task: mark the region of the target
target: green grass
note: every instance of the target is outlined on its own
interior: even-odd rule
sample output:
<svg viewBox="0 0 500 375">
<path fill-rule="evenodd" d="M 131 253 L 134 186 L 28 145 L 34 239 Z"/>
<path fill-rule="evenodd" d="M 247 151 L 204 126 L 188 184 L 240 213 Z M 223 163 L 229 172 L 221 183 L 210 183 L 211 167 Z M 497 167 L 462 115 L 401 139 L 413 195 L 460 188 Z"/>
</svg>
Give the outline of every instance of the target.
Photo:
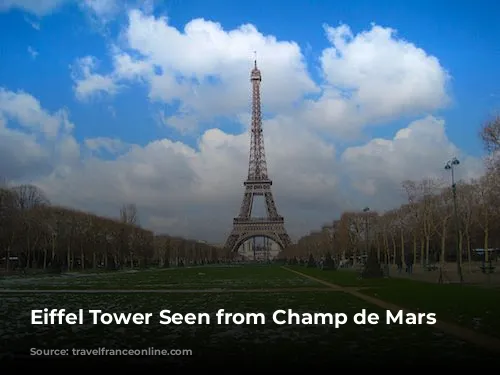
<svg viewBox="0 0 500 375">
<path fill-rule="evenodd" d="M 333 283 L 340 286 L 349 287 L 366 287 L 398 285 L 411 285 L 416 283 L 420 284 L 422 283 L 407 279 L 394 278 L 372 279 L 362 279 L 358 272 L 350 270 L 324 271 L 317 268 L 309 268 L 301 266 L 291 266 L 287 268 Z"/>
<path fill-rule="evenodd" d="M 32 293 L 25 290 L 29 283 L 20 284 L 19 290 L 14 293 L 0 292 L 0 353 L 29 353 L 30 348 L 122 348 L 191 349 L 196 358 L 220 358 L 222 353 L 227 357 L 239 358 L 243 355 L 250 355 L 263 363 L 271 363 L 286 358 L 286 365 L 302 364 L 306 361 L 320 362 L 324 360 L 349 361 L 362 355 L 362 361 L 355 360 L 352 365 L 394 360 L 398 356 L 410 362 L 424 357 L 450 361 L 458 357 L 471 360 L 481 353 L 487 362 L 497 360 L 482 350 L 453 337 L 441 333 L 428 326 L 385 325 L 384 311 L 346 293 L 334 291 L 325 287 L 320 291 L 297 291 L 299 287 L 322 287 L 317 283 L 278 267 L 214 267 L 143 271 L 134 273 L 115 272 L 99 277 L 100 282 L 90 276 L 84 284 L 78 284 L 83 277 L 64 283 L 57 277 L 44 280 L 37 279 L 35 283 L 39 289 L 81 289 L 85 286 L 94 289 L 111 289 L 114 284 L 116 289 L 181 289 L 262 289 L 262 291 L 233 293 L 229 292 L 135 293 L 120 294 L 116 293 L 85 294 L 71 293 Z M 53 309 L 65 308 L 69 311 L 99 309 L 108 312 L 150 312 L 154 314 L 151 325 L 108 325 L 90 325 L 88 319 L 84 325 L 41 326 L 30 324 L 30 310 L 46 308 Z M 291 309 L 297 312 L 316 312 L 345 313 L 352 319 L 353 314 L 367 308 L 368 313 L 377 313 L 383 318 L 379 324 L 363 326 L 349 323 L 337 329 L 327 325 L 276 325 L 271 321 L 272 312 L 279 309 Z M 213 313 L 222 308 L 229 312 L 261 312 L 267 315 L 267 324 L 255 326 L 241 325 L 158 325 L 159 312 L 166 309 L 182 313 Z M 325 278 L 347 278 L 351 276 L 313 270 L 322 273 Z M 187 365 L 197 359 L 191 357 L 169 357 L 168 360 L 185 361 Z M 5 289 L 13 289 L 17 282 L 10 280 L 1 286 Z M 269 288 L 291 288 L 290 291 L 264 291 Z M 384 286 L 374 290 L 384 290 L 391 286 Z M 300 268 L 304 272 L 311 273 L 314 271 Z"/>
<path fill-rule="evenodd" d="M 324 271 L 302 267 L 293 267 L 298 271 L 338 285 L 347 286 L 369 287 L 369 289 L 362 289 L 360 292 L 400 306 L 423 312 L 433 312 L 437 314 L 438 319 L 458 324 L 500 338 L 500 289 L 488 289 L 475 286 L 448 284 L 434 284 L 399 278 L 387 279 L 362 280 L 357 273 L 350 271 Z"/>
<path fill-rule="evenodd" d="M 17 277 L 0 280 L 0 289 L 39 289 L 52 290 L 67 289 L 71 290 L 88 289 L 229 289 L 256 289 L 279 288 L 322 287 L 322 285 L 277 267 L 259 266 L 252 267 L 238 266 L 224 267 L 205 267 L 157 269 L 142 271 L 124 271 L 104 273 L 91 273 L 87 274 L 77 273 L 65 275 L 43 277 Z"/>
</svg>

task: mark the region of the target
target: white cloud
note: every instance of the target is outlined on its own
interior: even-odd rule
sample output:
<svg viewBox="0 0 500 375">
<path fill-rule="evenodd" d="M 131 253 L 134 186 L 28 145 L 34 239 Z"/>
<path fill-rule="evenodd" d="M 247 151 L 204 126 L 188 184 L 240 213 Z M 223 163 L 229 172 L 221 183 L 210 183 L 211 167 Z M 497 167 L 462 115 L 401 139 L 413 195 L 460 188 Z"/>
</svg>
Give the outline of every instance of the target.
<svg viewBox="0 0 500 375">
<path fill-rule="evenodd" d="M 119 14 L 126 7 L 127 1 L 109 0 L 79 0 L 80 9 L 87 15 L 94 30 L 100 32 L 103 36 L 107 36 L 107 30 L 106 28 L 107 24 L 116 19 Z"/>
<path fill-rule="evenodd" d="M 98 137 L 96 138 L 88 138 L 84 140 L 84 145 L 91 151 L 98 153 L 101 151 L 105 151 L 112 154 L 118 154 L 127 148 L 127 145 L 123 142 L 121 140 L 104 137 Z"/>
<path fill-rule="evenodd" d="M 113 47 L 115 70 L 107 76 L 115 82 L 121 82 L 125 80 L 141 78 L 149 83 L 151 99 L 169 103 L 178 98 L 182 101 L 180 114 L 168 119 L 175 126 L 186 117 L 197 121 L 208 120 L 218 115 L 237 114 L 248 110 L 248 87 L 244 83 L 249 81 L 249 72 L 253 51 L 257 49 L 259 56 L 259 65 L 266 74 L 264 81 L 266 110 L 280 110 L 290 107 L 306 93 L 317 92 L 318 88 L 309 75 L 299 46 L 295 42 L 277 41 L 273 36 L 263 36 L 253 25 L 244 25 L 235 30 L 225 31 L 220 24 L 199 19 L 189 22 L 182 33 L 168 24 L 167 19 L 147 15 L 137 10 L 132 10 L 129 14 L 129 25 L 125 33 L 127 44 L 125 52 Z M 140 60 L 132 58 L 130 53 L 141 56 Z"/>
<path fill-rule="evenodd" d="M 117 12 L 119 8 L 117 1 L 113 0 L 86 0 L 82 2 L 83 6 L 87 8 L 95 14 L 99 18 L 111 16 Z"/>
<path fill-rule="evenodd" d="M 9 91 L 0 87 L 0 176 L 5 179 L 31 181 L 36 178 L 43 178 L 53 173 L 60 173 L 70 166 L 79 164 L 79 146 L 71 135 L 74 126 L 69 120 L 66 110 L 62 109 L 52 113 L 43 109 L 37 99 L 26 93 Z"/>
<path fill-rule="evenodd" d="M 458 148 L 449 141 L 446 135 L 444 120 L 429 116 L 413 122 L 407 127 L 398 131 L 393 139 L 373 139 L 366 144 L 361 146 L 348 148 L 342 155 L 342 163 L 350 178 L 353 185 L 358 191 L 377 198 L 378 202 L 373 202 L 379 207 L 387 206 L 394 197 L 401 193 L 400 184 L 404 179 L 420 179 L 424 176 L 440 179 L 448 179 L 447 173 L 444 169 L 445 162 L 453 157 L 457 157 L 462 160 L 461 166 L 457 170 L 457 178 L 466 180 L 476 177 L 483 172 L 481 160 L 464 155 Z"/>
<path fill-rule="evenodd" d="M 51 147 L 44 147 L 24 133 L 23 146 L 13 146 L 12 154 L 21 149 L 26 150 L 22 155 L 26 160 L 16 162 L 18 166 L 24 166 L 25 177 L 44 157 L 49 168 L 45 166 L 45 176 L 37 176 L 36 181 L 55 202 L 114 216 L 123 202 L 135 202 L 139 207 L 143 224 L 159 231 L 219 241 L 230 227 L 232 217 L 237 214 L 243 191 L 241 184 L 246 174 L 249 138 L 247 133 L 232 136 L 216 128 L 204 132 L 199 141 L 197 149 L 166 139 L 157 140 L 143 147 L 136 145 L 125 145 L 118 140 L 104 138 L 86 139 L 85 148 L 94 151 L 102 149 L 119 155 L 115 160 L 101 159 L 94 153 L 80 158 L 81 147 L 69 136 L 59 143 L 59 153 L 55 155 L 48 152 Z M 400 190 L 400 182 L 405 179 L 440 173 L 444 161 L 451 155 L 460 155 L 457 149 L 445 138 L 443 121 L 429 116 L 411 124 L 396 135 L 393 140 L 375 139 L 363 146 L 347 148 L 338 160 L 333 147 L 309 130 L 278 119 L 265 121 L 265 131 L 269 170 L 274 182 L 274 191 L 279 210 L 287 219 L 287 227 L 294 237 L 332 218 L 343 209 L 356 209 L 367 204 L 374 208 L 386 208 L 399 203 L 395 198 Z M 479 161 L 466 157 L 461 168 L 464 173 L 473 172 Z M 350 189 L 350 182 L 355 189 L 371 185 L 375 190 L 360 192 Z M 350 179 L 341 181 L 346 175 Z"/>
<path fill-rule="evenodd" d="M 27 50 L 31 57 L 34 59 L 38 56 L 39 53 L 34 48 L 30 46 L 28 46 Z"/>
<path fill-rule="evenodd" d="M 115 46 L 111 51 L 115 68 L 107 77 L 114 82 L 142 79 L 149 83 L 151 99 L 171 103 L 174 99 L 182 102 L 179 113 L 163 120 L 167 125 L 183 130 L 195 128 L 194 124 L 211 120 L 215 116 L 240 114 L 248 109 L 248 88 L 241 83 L 247 81 L 253 51 L 258 51 L 259 65 L 264 73 L 263 86 L 266 111 L 289 116 L 321 131 L 340 136 L 356 136 L 363 127 L 409 115 L 425 114 L 448 105 L 449 99 L 446 91 L 449 75 L 436 58 L 409 42 L 399 38 L 393 29 L 372 25 L 369 30 L 353 35 L 347 24 L 335 28 L 325 25 L 324 30 L 331 47 L 324 49 L 320 59 L 320 66 L 324 79 L 320 86 L 311 80 L 301 49 L 295 42 L 278 40 L 274 37 L 262 35 L 253 25 L 243 25 L 236 29 L 226 31 L 219 24 L 201 19 L 192 20 L 180 31 L 169 25 L 168 19 L 145 14 L 138 10 L 131 10 L 129 14 L 129 24 L 123 35 L 126 41 L 121 50 Z M 304 96 L 313 93 L 320 94 L 319 99 L 303 100 Z"/>
<path fill-rule="evenodd" d="M 307 102 L 306 108 L 301 117 L 303 122 L 315 124 L 318 129 L 332 133 L 338 136 L 357 136 L 363 127 L 378 124 L 398 118 L 402 116 L 424 114 L 446 106 L 449 100 L 446 90 L 449 76 L 436 57 L 430 56 L 424 51 L 411 43 L 396 37 L 396 33 L 393 29 L 372 25 L 372 29 L 354 35 L 347 25 L 341 25 L 335 28 L 325 25 L 326 35 L 332 46 L 324 50 L 320 58 L 321 68 L 325 80 L 323 94 L 319 100 Z"/>
<path fill-rule="evenodd" d="M 31 13 L 37 16 L 44 16 L 52 12 L 60 7 L 64 3 L 69 0 L 0 0 L 0 11 L 8 11 L 12 9 L 20 9 L 29 13 Z"/>
<path fill-rule="evenodd" d="M 41 107 L 40 102 L 35 98 L 27 93 L 21 92 L 15 93 L 0 87 L 0 113 L 5 118 L 15 120 L 22 128 L 32 132 L 38 132 L 42 133 L 49 138 L 54 138 L 62 130 L 71 130 L 74 125 L 69 122 L 66 111 L 62 109 L 53 114 L 49 113 Z"/>
<path fill-rule="evenodd" d="M 446 88 L 448 74 L 437 59 L 409 42 L 399 39 L 391 29 L 375 26 L 355 36 L 345 24 L 336 28 L 324 27 L 331 46 L 322 52 L 320 63 L 324 80 L 318 83 L 313 81 L 299 44 L 263 34 L 249 24 L 227 31 L 221 25 L 201 19 L 192 20 L 180 31 L 171 26 L 166 18 L 159 18 L 134 10 L 129 13 L 129 23 L 120 39 L 126 41 L 111 48 L 113 68 L 109 73 L 99 70 L 96 59 L 88 56 L 77 61 L 72 71 L 77 98 L 84 100 L 97 94 L 116 95 L 134 82 L 148 85 L 150 99 L 167 103 L 178 100 L 182 103 L 178 112 L 161 120 L 170 126 L 194 132 L 202 121 L 209 123 L 199 132 L 198 145 L 192 147 L 172 139 L 159 139 L 144 146 L 123 144 L 119 139 L 93 138 L 79 146 L 68 131 L 64 139 L 49 145 L 32 140 L 32 155 L 46 155 L 51 170 L 35 180 L 56 202 L 109 215 L 116 214 L 123 203 L 136 203 L 141 214 L 141 223 L 158 231 L 222 242 L 239 208 L 243 194 L 242 182 L 247 172 L 249 137 L 246 131 L 241 134 L 227 134 L 212 122 L 218 116 L 224 116 L 247 127 L 250 95 L 249 75 L 253 50 L 257 50 L 263 76 L 262 95 L 265 114 L 264 131 L 269 170 L 279 211 L 285 216 L 288 230 L 295 237 L 335 217 L 342 209 L 387 208 L 399 204 L 398 196 L 401 180 L 443 174 L 443 163 L 451 156 L 457 155 L 463 162 L 459 170 L 465 177 L 474 174 L 480 162 L 463 154 L 447 139 L 444 120 L 427 115 L 449 103 Z M 36 99 L 24 93 L 14 93 L 3 90 L 0 96 L 0 113 L 6 121 L 3 130 L 14 131 L 9 119 L 22 120 L 25 129 L 60 129 L 67 116 L 64 110 L 51 114 L 41 108 Z M 357 135 L 367 126 L 410 115 L 420 118 L 399 131 L 392 139 L 377 139 L 342 150 L 337 149 L 328 139 Z M 28 155 L 25 164 L 44 158 Z M 59 151 L 50 153 L 56 143 Z M 303 99 L 312 93 L 315 99 Z M 25 179 L 31 175 L 26 168 Z"/>
<path fill-rule="evenodd" d="M 112 78 L 91 72 L 96 67 L 98 62 L 93 56 L 87 56 L 77 60 L 72 67 L 72 76 L 75 82 L 74 89 L 76 97 L 80 100 L 86 100 L 92 97 L 103 93 L 114 94 L 119 90 L 119 85 L 114 82 Z"/>
<path fill-rule="evenodd" d="M 36 22 L 25 16 L 24 19 L 32 28 L 38 31 L 40 30 L 40 23 L 38 22 Z"/>
<path fill-rule="evenodd" d="M 107 22 L 113 18 L 122 7 L 123 3 L 119 2 L 116 0 L 0 0 L 0 11 L 6 12 L 12 9 L 18 9 L 34 15 L 40 17 L 48 15 L 61 8 L 62 5 L 67 4 L 78 4 L 82 9 L 86 11 L 96 20 Z M 25 19 L 28 22 L 36 29 L 39 30 L 39 24 Z"/>
</svg>

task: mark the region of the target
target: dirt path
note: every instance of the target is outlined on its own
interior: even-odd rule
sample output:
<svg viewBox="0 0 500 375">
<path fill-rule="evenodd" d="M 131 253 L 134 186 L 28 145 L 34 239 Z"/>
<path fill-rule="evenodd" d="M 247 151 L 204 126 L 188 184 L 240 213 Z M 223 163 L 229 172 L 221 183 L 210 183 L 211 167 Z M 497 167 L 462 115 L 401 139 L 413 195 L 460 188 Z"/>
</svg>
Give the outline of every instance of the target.
<svg viewBox="0 0 500 375">
<path fill-rule="evenodd" d="M 437 320 L 438 321 L 433 327 L 447 333 L 455 336 L 465 341 L 469 342 L 486 349 L 500 353 L 500 339 L 495 338 L 460 326 L 455 324 Z M 281 267 L 284 269 L 306 278 L 330 287 L 332 290 L 339 291 L 343 291 L 356 297 L 379 307 L 383 309 L 395 311 L 402 310 L 406 313 L 416 313 L 416 312 L 406 308 L 401 307 L 361 293 L 358 291 L 363 288 L 343 287 L 339 286 L 325 281 L 285 267 Z"/>
</svg>

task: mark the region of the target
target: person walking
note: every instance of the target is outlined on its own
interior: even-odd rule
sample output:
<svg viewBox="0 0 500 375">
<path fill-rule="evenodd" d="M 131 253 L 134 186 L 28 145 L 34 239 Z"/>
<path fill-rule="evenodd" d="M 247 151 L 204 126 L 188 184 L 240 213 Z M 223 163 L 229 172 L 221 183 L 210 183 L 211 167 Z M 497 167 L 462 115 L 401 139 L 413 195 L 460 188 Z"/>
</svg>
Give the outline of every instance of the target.
<svg viewBox="0 0 500 375">
<path fill-rule="evenodd" d="M 407 273 L 410 275 L 412 275 L 413 269 L 413 258 L 412 254 L 408 253 L 407 252 L 406 259 Z"/>
</svg>

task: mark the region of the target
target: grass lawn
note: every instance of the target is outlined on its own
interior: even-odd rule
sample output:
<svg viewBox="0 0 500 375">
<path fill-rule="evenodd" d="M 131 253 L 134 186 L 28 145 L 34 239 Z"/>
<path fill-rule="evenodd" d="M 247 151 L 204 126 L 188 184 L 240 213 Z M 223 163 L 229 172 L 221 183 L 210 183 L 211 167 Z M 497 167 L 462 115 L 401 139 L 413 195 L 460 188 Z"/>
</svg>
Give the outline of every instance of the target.
<svg viewBox="0 0 500 375">
<path fill-rule="evenodd" d="M 298 271 L 338 285 L 368 287 L 370 289 L 362 289 L 362 293 L 405 307 L 422 312 L 435 312 L 438 318 L 447 321 L 457 323 L 463 326 L 474 329 L 492 336 L 500 337 L 500 289 L 488 289 L 475 286 L 451 284 L 434 284 L 399 278 L 389 279 L 361 280 L 356 272 L 348 271 L 325 271 L 303 267 L 292 267 Z"/>
<path fill-rule="evenodd" d="M 314 282 L 277 267 L 247 267 L 212 267 L 129 273 L 112 273 L 102 277 L 100 282 L 88 282 L 84 284 L 94 289 L 108 289 L 115 283 L 121 283 L 120 288 L 130 288 L 135 285 L 144 289 L 170 288 L 174 285 L 194 289 L 233 288 L 238 289 L 293 288 L 289 291 L 267 291 L 231 293 L 206 292 L 198 293 L 129 293 L 87 294 L 67 293 L 63 294 L 22 292 L 26 284 L 16 293 L 0 293 L 0 353 L 28 354 L 31 348 L 94 348 L 105 347 L 109 349 L 125 348 L 140 349 L 151 347 L 158 349 L 191 349 L 194 356 L 164 357 L 164 361 L 184 362 L 188 365 L 199 359 L 206 361 L 244 356 L 258 357 L 259 363 L 274 363 L 285 360 L 287 366 L 312 361 L 316 364 L 323 361 L 347 362 L 351 366 L 406 360 L 410 363 L 424 358 L 451 361 L 458 357 L 463 361 L 474 360 L 480 353 L 487 363 L 496 361 L 496 357 L 458 339 L 443 334 L 427 326 L 386 325 L 384 319 L 377 325 L 355 325 L 351 322 L 336 329 L 327 325 L 276 325 L 271 318 L 272 312 L 279 309 L 292 309 L 296 312 L 346 313 L 352 321 L 353 314 L 363 309 L 385 316 L 384 311 L 345 293 L 328 290 L 310 292 L 293 290 L 305 286 L 321 287 Z M 84 325 L 43 326 L 30 324 L 30 310 L 46 308 L 74 310 L 81 309 L 99 309 L 109 312 L 150 312 L 154 314 L 150 325 L 89 325 L 89 313 Z M 198 313 L 205 312 L 213 314 L 222 308 L 229 312 L 261 312 L 267 315 L 266 325 L 160 325 L 158 313 L 165 309 L 182 313 Z M 38 280 L 37 285 L 50 285 L 54 288 L 74 289 L 71 278 L 67 284 Z M 12 289 L 16 284 L 10 279 L 4 288 Z"/>
<path fill-rule="evenodd" d="M 279 288 L 324 287 L 322 285 L 277 267 L 261 266 L 248 267 L 244 266 L 224 266 L 218 267 L 206 266 L 188 268 L 154 269 L 142 271 L 138 270 L 95 273 L 74 273 L 45 277 L 13 277 L 0 279 L 0 289 L 42 289 L 46 290 L 75 289 L 229 289 L 256 289 Z"/>
</svg>

